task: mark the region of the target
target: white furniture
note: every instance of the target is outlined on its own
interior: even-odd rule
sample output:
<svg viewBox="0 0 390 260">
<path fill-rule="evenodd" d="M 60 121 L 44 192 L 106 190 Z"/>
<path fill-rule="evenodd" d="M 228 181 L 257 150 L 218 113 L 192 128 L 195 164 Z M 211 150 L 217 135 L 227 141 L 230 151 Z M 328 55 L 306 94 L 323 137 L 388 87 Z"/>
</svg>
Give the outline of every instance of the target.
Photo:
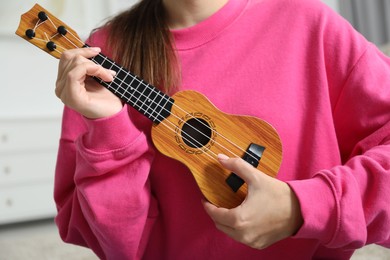
<svg viewBox="0 0 390 260">
<path fill-rule="evenodd" d="M 55 83 L 58 61 L 27 42 L 12 34 L 1 34 L 0 39 L 0 68 L 2 79 L 0 86 L 0 225 L 5 224 L 53 217 L 56 211 L 53 199 L 54 175 L 54 169 L 60 132 L 62 104 L 54 94 Z"/>
<path fill-rule="evenodd" d="M 26 12 L 37 2 L 74 29 L 83 38 L 105 18 L 134 3 L 134 0 L 112 0 L 108 1 L 84 0 L 54 1 L 50 0 L 0 2 L 0 15 L 4 21 L 0 29 L 0 68 L 2 79 L 0 86 L 0 225 L 9 223 L 53 217 L 56 211 L 53 199 L 54 171 L 61 123 L 62 103 L 55 97 L 54 92 L 58 61 L 49 55 L 23 40 L 14 34 L 18 26 L 22 13 Z"/>
<path fill-rule="evenodd" d="M 0 119 L 0 224 L 53 217 L 56 213 L 53 198 L 53 184 L 55 163 L 58 139 L 60 128 L 60 121 L 58 117 L 48 118 L 30 118 L 23 118 Z"/>
</svg>

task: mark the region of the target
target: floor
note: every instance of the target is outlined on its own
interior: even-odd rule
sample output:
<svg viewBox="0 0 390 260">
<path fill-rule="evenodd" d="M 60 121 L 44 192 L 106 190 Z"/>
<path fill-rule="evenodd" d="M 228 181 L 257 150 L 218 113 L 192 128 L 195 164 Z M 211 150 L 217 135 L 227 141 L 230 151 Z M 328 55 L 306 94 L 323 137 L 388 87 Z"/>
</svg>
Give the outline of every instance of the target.
<svg viewBox="0 0 390 260">
<path fill-rule="evenodd" d="M 63 243 L 60 239 L 57 233 L 57 230 L 52 220 L 43 220 L 34 222 L 1 226 L 0 224 L 0 260 L 66 260 L 70 259 L 75 260 L 97 260 L 96 256 L 93 255 L 90 250 L 84 248 Z M 357 251 L 351 260 L 386 260 L 390 259 L 390 249 L 386 249 L 382 247 L 372 245 Z"/>
<path fill-rule="evenodd" d="M 50 220 L 45 220 L 27 223 L 7 225 L 8 226 L 0 226 L 0 260 L 66 260 L 70 259 L 75 260 L 97 260 L 97 257 L 88 249 L 63 243 L 58 234 L 55 226 L 53 220 L 49 219 Z"/>
</svg>

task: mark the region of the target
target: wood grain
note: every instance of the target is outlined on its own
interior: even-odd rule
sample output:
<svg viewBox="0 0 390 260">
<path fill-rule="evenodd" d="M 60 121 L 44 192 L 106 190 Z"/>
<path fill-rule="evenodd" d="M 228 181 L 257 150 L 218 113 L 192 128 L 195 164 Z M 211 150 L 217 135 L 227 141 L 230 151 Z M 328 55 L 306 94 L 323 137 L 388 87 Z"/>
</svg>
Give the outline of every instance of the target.
<svg viewBox="0 0 390 260">
<path fill-rule="evenodd" d="M 246 183 L 235 193 L 225 181 L 231 173 L 222 167 L 217 160 L 217 154 L 223 153 L 230 157 L 242 157 L 250 144 L 254 143 L 265 148 L 257 169 L 266 174 L 273 177 L 277 175 L 282 159 L 282 146 L 279 136 L 273 127 L 263 120 L 253 117 L 227 114 L 220 111 L 203 94 L 193 91 L 180 91 L 173 96 L 174 102 L 171 113 L 166 119 L 152 127 L 152 139 L 157 149 L 162 153 L 183 163 L 188 167 L 205 198 L 218 207 L 233 208 L 241 204 L 247 195 L 247 187 Z M 85 45 L 78 37 L 77 33 L 42 7 L 36 4 L 31 10 L 21 16 L 21 20 L 16 34 L 56 58 L 60 58 L 62 52 L 68 49 L 81 48 Z M 183 138 L 183 126 L 188 126 L 189 122 L 199 121 L 200 119 L 209 129 L 206 140 L 202 145 L 189 145 L 187 138 Z M 66 38 L 57 33 L 58 26 L 65 26 L 67 30 Z M 40 21 L 38 15 L 42 10 L 50 18 L 44 22 Z M 46 46 L 48 42 L 56 43 L 56 49 L 52 52 Z M 31 38 L 27 37 L 25 32 L 30 29 L 34 29 L 35 37 Z"/>
<path fill-rule="evenodd" d="M 60 58 L 62 52 L 68 49 L 80 48 L 84 46 L 84 42 L 83 42 L 75 31 L 38 4 L 35 4 L 29 11 L 25 13 L 21 16 L 20 23 L 17 29 L 16 34 L 47 53 L 58 59 Z M 56 32 L 59 26 L 64 26 L 68 31 L 66 35 L 66 38 Z M 41 11 L 45 12 L 49 18 L 46 22 L 40 22 L 38 16 Z M 55 51 L 50 51 L 46 45 L 50 41 L 56 44 L 57 48 Z M 29 29 L 33 29 L 35 32 L 35 37 L 31 39 L 26 36 L 26 31 Z"/>
<path fill-rule="evenodd" d="M 264 121 L 254 117 L 233 115 L 224 113 L 219 110 L 203 95 L 194 91 L 182 91 L 173 96 L 175 103 L 172 109 L 172 114 L 165 120 L 163 124 L 154 125 L 152 129 L 152 138 L 157 149 L 166 155 L 182 162 L 189 168 L 206 199 L 218 206 L 228 208 L 232 208 L 240 205 L 245 198 L 247 193 L 247 188 L 245 183 L 236 193 L 226 184 L 225 180 L 231 174 L 226 169 L 222 168 L 217 160 L 216 155 L 222 153 L 232 157 L 242 157 L 245 151 L 251 143 L 255 143 L 266 148 L 257 168 L 264 173 L 275 178 L 279 169 L 282 159 L 282 145 L 279 136 L 275 130 L 271 125 Z M 180 140 L 181 136 L 177 132 L 167 129 L 182 125 L 181 120 L 187 120 L 194 117 L 203 118 L 208 118 L 214 126 L 215 138 L 206 145 L 207 149 L 196 149 L 200 152 L 196 154 L 196 150 L 184 145 Z"/>
</svg>

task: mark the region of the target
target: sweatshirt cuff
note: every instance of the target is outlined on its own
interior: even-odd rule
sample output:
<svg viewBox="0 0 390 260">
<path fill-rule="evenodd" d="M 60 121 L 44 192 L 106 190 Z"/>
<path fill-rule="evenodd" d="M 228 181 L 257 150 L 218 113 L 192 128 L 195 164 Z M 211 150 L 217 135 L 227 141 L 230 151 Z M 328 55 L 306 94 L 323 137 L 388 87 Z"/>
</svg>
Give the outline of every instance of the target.
<svg viewBox="0 0 390 260">
<path fill-rule="evenodd" d="M 136 127 L 135 127 L 130 118 L 130 115 L 128 111 L 128 106 L 125 104 L 121 111 L 109 117 L 97 119 L 89 119 L 84 117 L 84 120 L 87 126 L 88 130 L 84 135 L 82 139 L 83 146 L 89 150 L 97 152 L 104 152 L 119 149 L 124 147 L 131 143 L 140 135 L 141 131 Z"/>
<path fill-rule="evenodd" d="M 338 221 L 340 212 L 336 202 L 336 198 L 332 184 L 328 180 L 326 176 L 320 173 L 310 179 L 304 180 L 296 180 L 287 182 L 295 193 L 299 201 L 304 222 L 300 229 L 293 237 L 294 238 L 313 239 L 320 240 L 323 245 L 325 245 L 331 242 L 337 230 L 339 221 Z"/>
</svg>

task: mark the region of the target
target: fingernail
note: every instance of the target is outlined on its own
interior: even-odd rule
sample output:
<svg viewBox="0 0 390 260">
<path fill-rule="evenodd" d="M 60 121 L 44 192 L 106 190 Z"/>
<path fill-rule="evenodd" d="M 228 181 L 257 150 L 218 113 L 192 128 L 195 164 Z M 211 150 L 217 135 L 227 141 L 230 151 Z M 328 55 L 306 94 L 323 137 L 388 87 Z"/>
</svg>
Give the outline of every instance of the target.
<svg viewBox="0 0 390 260">
<path fill-rule="evenodd" d="M 102 50 L 98 47 L 90 47 L 89 49 L 96 52 L 100 52 Z"/>
<path fill-rule="evenodd" d="M 116 74 L 116 71 L 112 70 L 109 70 L 110 74 L 113 76 L 117 75 Z"/>
<path fill-rule="evenodd" d="M 218 154 L 217 156 L 219 160 L 228 160 L 229 158 L 229 157 L 223 154 Z"/>
</svg>

